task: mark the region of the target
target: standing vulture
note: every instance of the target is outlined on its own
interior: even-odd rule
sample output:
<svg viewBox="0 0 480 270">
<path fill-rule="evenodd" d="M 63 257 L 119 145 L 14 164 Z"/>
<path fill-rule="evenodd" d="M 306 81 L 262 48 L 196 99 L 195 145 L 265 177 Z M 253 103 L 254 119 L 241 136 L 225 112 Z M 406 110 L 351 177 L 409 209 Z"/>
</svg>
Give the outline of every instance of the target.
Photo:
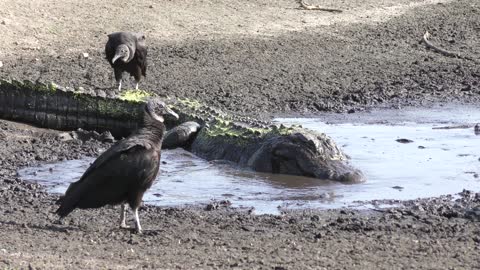
<svg viewBox="0 0 480 270">
<path fill-rule="evenodd" d="M 127 227 L 125 223 L 126 203 L 133 209 L 137 232 L 141 232 L 138 210 L 146 190 L 151 187 L 158 173 L 161 154 L 161 146 L 165 130 L 164 115 L 170 115 L 178 119 L 178 115 L 170 109 L 161 101 L 157 99 L 151 99 L 145 104 L 143 126 L 133 134 L 126 138 L 119 141 L 97 158 L 85 172 L 79 181 L 72 183 L 67 190 L 64 197 L 60 200 L 60 206 L 56 212 L 60 217 L 65 217 L 76 208 L 97 208 L 107 205 L 121 204 L 120 227 Z"/>
<path fill-rule="evenodd" d="M 146 76 L 147 56 L 147 48 L 145 44 L 145 37 L 143 34 L 128 32 L 116 32 L 108 35 L 108 40 L 105 47 L 106 58 L 114 70 L 116 82 L 117 82 L 119 91 L 121 90 L 122 74 L 125 71 L 135 78 L 136 84 L 135 90 L 136 88 L 138 91 L 138 84 L 142 76 Z"/>
</svg>

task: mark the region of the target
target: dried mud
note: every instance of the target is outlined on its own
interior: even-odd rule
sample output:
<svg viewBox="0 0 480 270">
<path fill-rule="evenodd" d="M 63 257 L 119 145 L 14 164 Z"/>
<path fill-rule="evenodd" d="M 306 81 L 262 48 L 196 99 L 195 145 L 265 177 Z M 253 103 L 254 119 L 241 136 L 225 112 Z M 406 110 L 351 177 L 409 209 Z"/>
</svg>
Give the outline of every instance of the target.
<svg viewBox="0 0 480 270">
<path fill-rule="evenodd" d="M 226 7 L 222 1 L 111 3 L 90 0 L 82 3 L 65 3 L 62 6 L 47 0 L 34 1 L 24 6 L 14 1 L 4 3 L 8 8 L 0 12 L 0 30 L 5 38 L 0 43 L 0 77 L 52 81 L 66 86 L 112 88 L 112 72 L 103 58 L 104 32 L 119 28 L 151 27 L 160 33 L 149 32 L 150 64 L 147 77 L 140 86 L 163 95 L 192 98 L 242 114 L 314 113 L 320 111 L 355 111 L 371 107 L 427 106 L 432 103 L 480 103 L 480 64 L 465 59 L 449 58 L 429 50 L 419 41 L 426 30 L 432 34 L 432 42 L 474 58 L 480 59 L 480 6 L 475 1 L 365 1 L 361 3 L 325 1 L 336 7 L 344 5 L 347 9 L 343 16 L 295 10 L 293 1 L 278 1 L 277 6 L 258 0 Z M 96 210 L 77 210 L 61 222 L 53 213 L 58 196 L 47 194 L 40 185 L 19 181 L 16 169 L 39 163 L 97 155 L 110 145 L 96 140 L 63 140 L 58 132 L 0 120 L 0 269 L 478 269 L 480 264 L 480 194 L 466 191 L 459 195 L 392 203 L 392 210 L 314 210 L 284 213 L 281 215 L 255 215 L 246 209 L 208 207 L 165 208 L 146 206 L 140 212 L 145 234 L 139 235 L 117 227 L 119 209 L 110 206 Z M 102 13 L 110 9 L 121 13 L 121 4 L 139 10 L 145 4 L 144 25 L 138 20 L 118 22 L 111 14 Z M 177 24 L 166 24 L 166 30 L 161 30 L 153 15 L 172 15 L 163 20 L 174 20 Z M 244 20 L 244 28 L 239 25 L 243 15 L 264 24 L 256 28 Z M 91 16 L 87 11 L 93 1 L 104 16 Z M 48 28 L 50 20 L 73 28 Z M 95 34 L 91 39 L 82 30 L 82 20 L 88 22 L 85 28 Z M 225 24 L 219 29 L 216 14 L 232 16 L 219 20 Z M 24 14 L 43 15 L 34 21 Z M 198 17 L 190 3 L 199 4 Z M 267 24 L 276 19 L 285 23 Z"/>
</svg>

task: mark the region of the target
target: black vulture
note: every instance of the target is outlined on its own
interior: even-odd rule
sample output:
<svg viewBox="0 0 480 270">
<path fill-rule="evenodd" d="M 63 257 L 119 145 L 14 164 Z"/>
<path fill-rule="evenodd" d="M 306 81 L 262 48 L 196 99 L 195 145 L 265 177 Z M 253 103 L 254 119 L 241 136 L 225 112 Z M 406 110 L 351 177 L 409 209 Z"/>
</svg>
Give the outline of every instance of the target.
<svg viewBox="0 0 480 270">
<path fill-rule="evenodd" d="M 145 36 L 139 33 L 125 32 L 116 32 L 108 35 L 108 40 L 105 47 L 106 58 L 114 70 L 115 78 L 118 85 L 118 90 L 121 91 L 122 73 L 125 71 L 135 78 L 136 84 L 135 90 L 136 88 L 138 91 L 138 84 L 142 76 L 146 76 L 147 59 L 146 61 L 147 53 L 147 48 L 145 42 Z"/>
<path fill-rule="evenodd" d="M 161 145 L 165 131 L 164 116 L 170 115 L 178 119 L 178 115 L 170 109 L 159 99 L 150 99 L 144 107 L 143 126 L 130 136 L 119 141 L 98 157 L 77 182 L 72 183 L 68 188 L 64 197 L 60 199 L 60 206 L 56 212 L 60 217 L 65 217 L 76 208 L 96 208 L 108 205 L 121 204 L 120 227 L 127 227 L 125 223 L 126 206 L 127 202 L 134 212 L 134 216 L 137 232 L 141 233 L 141 228 L 138 215 L 138 210 L 145 192 L 153 183 L 158 173 L 161 154 Z"/>
</svg>

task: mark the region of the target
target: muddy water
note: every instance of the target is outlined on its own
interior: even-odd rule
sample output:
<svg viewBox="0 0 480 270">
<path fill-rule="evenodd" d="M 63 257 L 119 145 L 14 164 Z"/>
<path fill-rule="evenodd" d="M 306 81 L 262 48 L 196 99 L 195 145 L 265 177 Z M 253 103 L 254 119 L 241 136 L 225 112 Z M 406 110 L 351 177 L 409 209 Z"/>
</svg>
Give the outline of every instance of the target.
<svg viewBox="0 0 480 270">
<path fill-rule="evenodd" d="M 480 136 L 475 135 L 471 124 L 480 119 L 480 111 L 473 109 L 442 109 L 435 110 L 411 110 L 357 114 L 341 116 L 335 115 L 325 115 L 320 119 L 282 118 L 275 121 L 290 124 L 301 124 L 305 127 L 327 133 L 351 156 L 351 163 L 362 170 L 368 179 L 365 184 L 347 185 L 307 178 L 279 175 L 262 174 L 241 170 L 229 164 L 218 162 L 208 162 L 198 158 L 190 153 L 180 149 L 163 152 L 160 178 L 143 199 L 147 202 L 159 205 L 207 204 L 212 200 L 229 200 L 233 206 L 254 207 L 256 213 L 276 213 L 280 210 L 310 207 L 327 208 L 360 205 L 355 201 L 381 199 L 409 199 L 455 193 L 465 189 L 480 191 Z M 77 180 L 94 159 L 82 159 L 22 169 L 19 173 L 23 179 L 43 183 L 53 192 L 63 193 L 70 182 Z M 442 128 L 467 124 L 468 128 Z M 412 142 L 402 143 L 398 139 L 406 139 Z"/>
</svg>

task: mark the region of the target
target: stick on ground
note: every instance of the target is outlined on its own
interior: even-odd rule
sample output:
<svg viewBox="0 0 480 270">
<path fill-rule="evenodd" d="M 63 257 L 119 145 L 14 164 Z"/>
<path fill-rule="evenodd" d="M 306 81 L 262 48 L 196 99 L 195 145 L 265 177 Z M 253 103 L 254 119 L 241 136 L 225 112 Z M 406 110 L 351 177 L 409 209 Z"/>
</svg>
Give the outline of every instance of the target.
<svg viewBox="0 0 480 270">
<path fill-rule="evenodd" d="M 452 52 L 441 48 L 433 44 L 429 41 L 430 35 L 430 34 L 427 30 L 423 36 L 423 42 L 426 44 L 427 48 L 433 49 L 435 51 L 445 56 L 450 57 L 459 58 L 469 60 L 476 62 L 478 62 L 478 61 L 472 58 L 467 56 L 463 56 L 462 54 L 456 52 Z"/>
<path fill-rule="evenodd" d="M 298 0 L 301 9 L 310 10 L 315 10 L 331 12 L 335 12 L 339 13 L 343 12 L 343 10 L 331 8 L 322 7 L 317 5 L 311 5 L 307 4 L 302 0 Z"/>
</svg>

